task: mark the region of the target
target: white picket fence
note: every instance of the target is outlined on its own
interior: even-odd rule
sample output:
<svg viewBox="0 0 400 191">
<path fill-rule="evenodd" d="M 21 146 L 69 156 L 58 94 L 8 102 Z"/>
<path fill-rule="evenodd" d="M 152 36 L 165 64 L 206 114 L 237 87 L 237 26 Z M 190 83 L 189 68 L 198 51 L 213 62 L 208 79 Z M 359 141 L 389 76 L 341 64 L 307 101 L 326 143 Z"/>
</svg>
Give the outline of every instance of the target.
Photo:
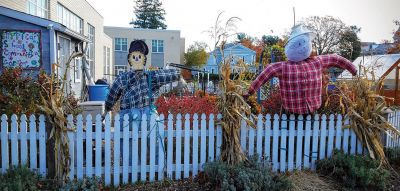
<svg viewBox="0 0 400 191">
<path fill-rule="evenodd" d="M 89 115 L 85 117 L 78 115 L 74 121 L 72 116 L 68 116 L 68 127 L 77 129 L 68 133 L 71 153 L 70 179 L 95 176 L 102 177 L 107 185 L 141 181 L 148 181 L 161 180 L 165 178 L 178 179 L 194 176 L 202 169 L 204 163 L 218 159 L 221 153 L 222 131 L 220 126 L 215 123 L 221 116 L 207 116 L 203 114 L 199 116 L 179 115 L 175 117 L 171 115 L 165 120 L 162 115 L 158 118 L 151 116 L 149 129 L 147 129 L 147 116 L 143 116 L 140 131 L 138 127 L 124 128 L 120 131 L 119 115 L 114 116 L 113 125 L 108 115 L 103 124 L 99 115 L 94 119 Z M 349 121 L 343 120 L 341 115 L 330 115 L 298 117 L 282 115 L 280 119 L 278 115 L 268 115 L 258 115 L 257 129 L 249 128 L 244 121 L 240 130 L 240 140 L 243 150 L 249 155 L 256 154 L 269 162 L 273 170 L 282 172 L 305 169 L 315 169 L 316 160 L 332 156 L 334 148 L 342 150 L 346 153 L 361 154 L 365 151 L 352 130 L 341 127 Z M 30 116 L 29 121 L 24 114 L 18 121 L 17 116 L 13 115 L 10 122 L 4 114 L 1 118 L 0 142 L 1 146 L 1 166 L 0 171 L 4 172 L 10 165 L 27 164 L 30 168 L 36 170 L 43 175 L 46 175 L 45 128 L 45 116 L 39 116 L 39 123 L 34 116 Z M 399 129 L 400 120 L 400 110 L 389 115 L 389 121 Z M 400 145 L 400 138 L 389 135 L 386 139 L 386 146 L 394 147 Z M 125 126 L 129 125 L 128 118 L 126 115 L 121 123 Z M 121 145 L 123 156 L 120 154 Z"/>
<path fill-rule="evenodd" d="M 21 115 L 20 122 L 18 122 L 16 114 L 11 116 L 11 122 L 10 124 L 6 115 L 1 115 L 0 142 L 0 155 L 1 165 L 0 172 L 3 173 L 12 165 L 24 164 L 29 166 L 29 168 L 40 173 L 44 178 L 46 175 L 46 148 L 45 125 L 45 120 L 44 116 L 40 116 L 38 122 L 34 115 L 29 117 L 29 122 L 25 115 Z"/>
</svg>

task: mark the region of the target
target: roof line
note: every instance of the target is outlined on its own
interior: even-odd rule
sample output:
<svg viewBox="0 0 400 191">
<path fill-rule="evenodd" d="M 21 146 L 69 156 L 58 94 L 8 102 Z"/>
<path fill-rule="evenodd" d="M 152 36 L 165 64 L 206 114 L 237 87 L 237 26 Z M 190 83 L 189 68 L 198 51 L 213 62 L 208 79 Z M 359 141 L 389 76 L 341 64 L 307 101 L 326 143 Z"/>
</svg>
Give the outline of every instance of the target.
<svg viewBox="0 0 400 191">
<path fill-rule="evenodd" d="M 176 30 L 162 29 L 155 29 L 139 28 L 127 27 L 111 26 L 104 26 L 104 28 L 117 28 L 131 30 L 147 31 L 147 30 L 152 31 L 163 32 L 161 31 L 177 32 L 181 32 L 180 30 Z"/>
<path fill-rule="evenodd" d="M 91 8 L 92 6 L 93 11 L 94 9 L 96 13 L 97 12 L 99 15 L 100 16 L 104 19 L 104 17 L 96 10 L 98 9 L 96 9 L 86 0 L 85 0 L 86 2 L 87 3 L 88 3 Z"/>
</svg>

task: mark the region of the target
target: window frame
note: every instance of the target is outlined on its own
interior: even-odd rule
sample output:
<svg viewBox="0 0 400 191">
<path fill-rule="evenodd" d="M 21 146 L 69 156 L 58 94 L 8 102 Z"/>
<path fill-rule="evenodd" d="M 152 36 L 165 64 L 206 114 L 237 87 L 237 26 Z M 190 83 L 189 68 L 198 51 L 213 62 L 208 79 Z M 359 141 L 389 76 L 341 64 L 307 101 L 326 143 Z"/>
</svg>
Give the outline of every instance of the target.
<svg viewBox="0 0 400 191">
<path fill-rule="evenodd" d="M 152 53 L 164 53 L 164 40 L 152 40 Z"/>
<path fill-rule="evenodd" d="M 32 15 L 47 19 L 49 18 L 49 0 L 27 0 L 27 13 Z"/>
<path fill-rule="evenodd" d="M 84 30 L 83 19 L 60 3 L 57 3 L 57 22 L 58 22 L 64 25 L 68 28 L 78 33 L 83 34 Z"/>
<path fill-rule="evenodd" d="M 114 38 L 114 51 L 127 52 L 128 52 L 127 38 Z M 123 47 L 123 46 L 125 45 L 125 51 Z M 119 49 L 116 48 L 119 47 Z"/>
</svg>

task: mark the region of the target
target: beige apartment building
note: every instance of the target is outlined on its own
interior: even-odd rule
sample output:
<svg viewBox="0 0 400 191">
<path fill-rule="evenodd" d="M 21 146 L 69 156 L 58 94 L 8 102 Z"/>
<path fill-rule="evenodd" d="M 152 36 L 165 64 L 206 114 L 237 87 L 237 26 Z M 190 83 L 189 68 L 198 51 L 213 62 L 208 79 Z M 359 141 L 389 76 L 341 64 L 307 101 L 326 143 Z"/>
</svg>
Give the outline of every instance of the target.
<svg viewBox="0 0 400 191">
<path fill-rule="evenodd" d="M 91 73 L 94 80 L 106 77 L 108 78 L 112 73 L 112 58 L 111 60 L 112 53 L 111 49 L 113 40 L 104 33 L 103 18 L 87 1 L 83 0 L 1 0 L 0 5 L 14 10 L 26 13 L 60 23 L 79 35 L 85 37 L 88 44 L 88 55 Z M 58 54 L 49 60 L 53 61 L 63 61 L 67 55 L 70 55 L 76 46 L 74 40 L 60 34 L 57 36 L 56 41 L 58 48 Z M 81 72 L 71 72 L 75 75 L 71 79 L 75 86 L 79 86 L 81 76 Z M 78 58 L 73 65 L 76 69 L 80 68 L 81 61 Z"/>
<path fill-rule="evenodd" d="M 140 39 L 145 41 L 149 48 L 149 53 L 147 57 L 147 67 L 156 67 L 161 68 L 165 67 L 165 63 L 183 63 L 183 57 L 185 49 L 185 39 L 180 36 L 180 30 L 169 30 L 147 29 L 143 29 L 123 27 L 104 26 L 104 32 L 113 39 L 113 52 L 114 74 L 117 75 L 127 70 L 127 56 L 129 48 L 130 42 L 134 40 Z"/>
</svg>

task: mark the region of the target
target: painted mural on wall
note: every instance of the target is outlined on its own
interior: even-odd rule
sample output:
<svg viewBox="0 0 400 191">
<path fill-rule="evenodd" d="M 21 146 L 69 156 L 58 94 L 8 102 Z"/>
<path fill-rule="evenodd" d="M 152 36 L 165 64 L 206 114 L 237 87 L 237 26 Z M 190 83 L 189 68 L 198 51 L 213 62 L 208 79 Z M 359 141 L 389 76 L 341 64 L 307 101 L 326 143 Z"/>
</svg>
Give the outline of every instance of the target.
<svg viewBox="0 0 400 191">
<path fill-rule="evenodd" d="M 33 31 L 11 30 L 5 30 L 1 32 L 1 41 L 2 63 L 1 61 L 3 67 L 21 67 L 25 69 L 33 69 L 41 67 L 41 35 L 40 31 Z"/>
</svg>

